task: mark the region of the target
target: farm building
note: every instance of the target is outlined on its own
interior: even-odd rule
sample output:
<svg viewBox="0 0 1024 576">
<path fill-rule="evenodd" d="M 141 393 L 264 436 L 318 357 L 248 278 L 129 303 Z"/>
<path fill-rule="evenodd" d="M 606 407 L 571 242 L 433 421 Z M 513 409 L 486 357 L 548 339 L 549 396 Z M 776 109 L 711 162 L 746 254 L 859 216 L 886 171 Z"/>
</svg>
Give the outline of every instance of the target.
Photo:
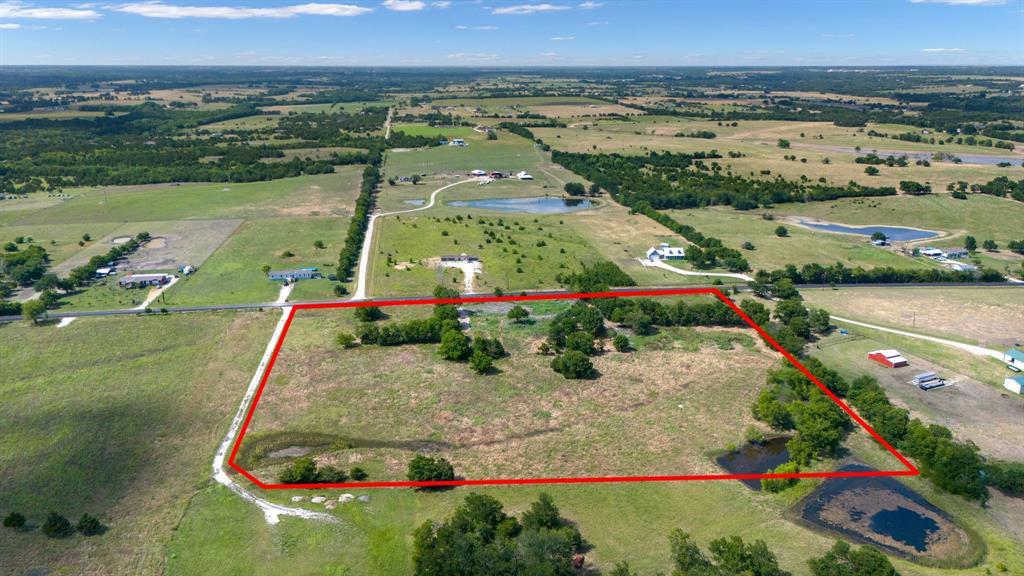
<svg viewBox="0 0 1024 576">
<path fill-rule="evenodd" d="M 1012 376 L 1010 377 L 1006 377 L 1003 384 L 1005 389 L 1017 394 L 1024 394 L 1024 376 Z"/>
<path fill-rule="evenodd" d="M 1024 351 L 1016 349 L 1009 349 L 1003 355 L 1003 361 L 1010 366 L 1019 369 L 1024 369 Z"/>
<path fill-rule="evenodd" d="M 505 177 L 505 176 L 502 172 L 496 171 L 492 171 L 489 175 L 490 178 L 495 179 L 501 179 Z"/>
<path fill-rule="evenodd" d="M 954 259 L 965 258 L 969 257 L 969 250 L 962 248 L 953 248 L 945 250 L 945 257 L 947 258 Z"/>
<path fill-rule="evenodd" d="M 122 278 L 118 281 L 118 285 L 123 288 L 135 288 L 151 286 L 161 286 L 167 284 L 173 279 L 171 275 L 159 274 L 130 274 Z"/>
<path fill-rule="evenodd" d="M 103 278 L 111 275 L 115 273 L 116 269 L 115 267 L 105 267 L 99 268 L 95 271 L 95 278 Z"/>
<path fill-rule="evenodd" d="M 896 368 L 906 366 L 910 363 L 896 350 L 894 349 L 888 349 L 884 350 L 877 350 L 869 353 L 868 358 L 890 368 Z"/>
<path fill-rule="evenodd" d="M 473 256 L 464 253 L 459 255 L 444 255 L 440 257 L 442 262 L 454 263 L 458 262 L 463 263 L 477 262 L 481 259 L 477 256 Z"/>
<path fill-rule="evenodd" d="M 467 144 L 464 139 L 458 138 L 456 138 L 451 140 L 448 144 L 450 146 L 462 147 L 466 147 L 468 145 Z"/>
<path fill-rule="evenodd" d="M 945 253 L 940 249 L 929 247 L 924 248 L 919 251 L 920 255 L 931 258 L 945 257 Z"/>
<path fill-rule="evenodd" d="M 977 270 L 977 267 L 971 264 L 962 263 L 958 262 L 951 262 L 946 264 L 948 264 L 952 270 L 959 272 L 973 272 Z"/>
<path fill-rule="evenodd" d="M 667 243 L 662 243 L 657 247 L 652 247 L 645 253 L 648 260 L 656 261 L 657 260 L 680 260 L 685 259 L 685 249 L 681 247 L 672 247 Z"/>
<path fill-rule="evenodd" d="M 533 176 L 524 171 L 521 171 L 516 174 L 516 178 L 520 180 L 534 180 Z"/>
<path fill-rule="evenodd" d="M 273 281 L 293 281 L 301 279 L 313 279 L 322 277 L 317 269 L 293 269 L 291 270 L 284 270 L 270 271 L 268 274 L 268 278 Z"/>
</svg>

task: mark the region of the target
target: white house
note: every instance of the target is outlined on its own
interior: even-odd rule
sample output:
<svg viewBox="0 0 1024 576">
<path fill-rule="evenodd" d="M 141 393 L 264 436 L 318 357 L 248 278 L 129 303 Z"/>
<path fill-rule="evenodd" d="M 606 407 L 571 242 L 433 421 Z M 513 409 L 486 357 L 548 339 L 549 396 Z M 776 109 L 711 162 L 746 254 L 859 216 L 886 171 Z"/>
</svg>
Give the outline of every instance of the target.
<svg viewBox="0 0 1024 576">
<path fill-rule="evenodd" d="M 1009 349 L 1003 355 L 1003 361 L 1010 366 L 1016 368 L 1024 370 L 1024 351 L 1013 349 Z"/>
<path fill-rule="evenodd" d="M 945 253 L 940 249 L 929 247 L 920 250 L 920 255 L 931 258 L 944 257 Z"/>
<path fill-rule="evenodd" d="M 1011 376 L 1004 379 L 1004 388 L 1016 394 L 1024 394 L 1024 376 Z"/>
<path fill-rule="evenodd" d="M 156 274 L 130 274 L 122 278 L 118 282 L 119 286 L 125 288 L 137 288 L 151 286 L 162 286 L 172 281 L 173 277 L 167 274 L 158 273 Z"/>
<path fill-rule="evenodd" d="M 450 146 L 463 147 L 467 146 L 467 145 L 464 139 L 459 138 L 455 138 L 450 141 L 448 145 Z"/>
<path fill-rule="evenodd" d="M 672 247 L 667 243 L 662 243 L 657 247 L 652 247 L 645 253 L 648 260 L 656 261 L 659 260 L 680 260 L 685 259 L 685 248 L 679 247 Z"/>
<path fill-rule="evenodd" d="M 300 279 L 311 279 L 320 278 L 321 276 L 320 272 L 315 269 L 295 269 L 291 270 L 282 270 L 270 271 L 268 274 L 268 278 L 273 281 L 282 281 L 293 282 Z"/>
<path fill-rule="evenodd" d="M 524 171 L 521 171 L 516 174 L 516 178 L 520 180 L 534 180 L 533 176 Z"/>
</svg>

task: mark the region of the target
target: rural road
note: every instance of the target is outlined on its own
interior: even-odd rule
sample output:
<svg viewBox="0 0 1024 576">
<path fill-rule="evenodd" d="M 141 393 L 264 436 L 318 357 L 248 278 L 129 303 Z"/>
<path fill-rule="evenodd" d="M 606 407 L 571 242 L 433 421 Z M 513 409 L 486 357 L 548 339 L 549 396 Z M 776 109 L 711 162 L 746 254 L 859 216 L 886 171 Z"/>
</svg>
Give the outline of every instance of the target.
<svg viewBox="0 0 1024 576">
<path fill-rule="evenodd" d="M 921 334 L 874 325 L 850 319 L 839 317 L 832 315 L 831 320 L 839 322 L 859 326 L 876 330 L 913 338 L 921 339 L 956 348 L 978 356 L 987 356 L 995 358 L 1001 361 L 1003 357 L 1002 353 L 988 348 Z"/>
<path fill-rule="evenodd" d="M 642 258 L 637 258 L 642 266 L 659 268 L 670 272 L 686 276 L 717 277 L 726 277 L 738 279 L 746 281 L 753 281 L 754 279 L 748 275 L 737 273 L 723 273 L 701 272 L 690 271 L 677 268 L 666 263 L 660 260 L 650 260 Z"/>
<path fill-rule="evenodd" d="M 457 185 L 469 182 L 481 182 L 482 178 L 472 178 L 451 183 L 434 190 L 431 194 L 428 201 L 424 206 L 403 210 L 373 214 L 370 218 L 361 251 L 358 267 L 357 286 L 351 300 L 366 300 L 366 295 L 370 253 L 373 241 L 373 235 L 377 219 L 383 217 L 411 213 L 429 209 L 433 207 L 440 192 Z"/>
<path fill-rule="evenodd" d="M 391 130 L 392 122 L 392 116 L 394 108 L 393 107 L 389 107 L 387 115 L 384 126 L 385 130 L 384 138 L 385 140 L 389 139 Z"/>
</svg>

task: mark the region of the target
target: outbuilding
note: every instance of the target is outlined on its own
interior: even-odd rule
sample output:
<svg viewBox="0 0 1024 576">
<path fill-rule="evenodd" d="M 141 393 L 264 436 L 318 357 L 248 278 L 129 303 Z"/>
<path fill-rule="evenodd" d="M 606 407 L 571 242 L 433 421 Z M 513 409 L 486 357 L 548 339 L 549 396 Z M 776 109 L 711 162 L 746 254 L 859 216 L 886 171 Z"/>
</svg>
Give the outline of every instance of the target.
<svg viewBox="0 0 1024 576">
<path fill-rule="evenodd" d="M 1010 366 L 1019 369 L 1024 370 L 1024 351 L 1017 349 L 1009 349 L 1003 355 L 1003 361 Z"/>
<path fill-rule="evenodd" d="M 958 259 L 965 258 L 969 257 L 969 250 L 962 248 L 954 248 L 945 250 L 945 257 L 951 259 Z"/>
<path fill-rule="evenodd" d="M 896 349 L 887 349 L 885 350 L 877 350 L 869 353 L 868 358 L 890 368 L 895 368 L 907 366 L 909 363 Z"/>
<path fill-rule="evenodd" d="M 292 282 L 301 279 L 313 279 L 322 277 L 317 269 L 293 269 L 291 270 L 284 270 L 270 271 L 268 274 L 268 278 L 273 281 L 287 281 Z"/>
<path fill-rule="evenodd" d="M 479 169 L 475 169 L 470 172 L 470 176 L 479 177 L 486 176 L 487 172 L 484 170 Z"/>
<path fill-rule="evenodd" d="M 454 263 L 458 262 L 465 263 L 477 262 L 481 259 L 477 256 L 469 255 L 463 253 L 459 255 L 445 255 L 441 256 L 441 261 L 448 263 Z"/>
<path fill-rule="evenodd" d="M 1019 375 L 1015 376 L 1006 377 L 1003 386 L 1008 390 L 1019 395 L 1024 393 L 1024 376 Z"/>
</svg>

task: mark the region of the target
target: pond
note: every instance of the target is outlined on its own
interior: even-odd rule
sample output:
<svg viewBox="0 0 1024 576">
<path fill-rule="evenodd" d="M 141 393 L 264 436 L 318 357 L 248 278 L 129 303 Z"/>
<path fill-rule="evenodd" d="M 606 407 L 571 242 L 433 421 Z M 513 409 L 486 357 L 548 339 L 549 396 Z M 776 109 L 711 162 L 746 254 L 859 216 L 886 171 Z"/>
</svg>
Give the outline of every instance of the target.
<svg viewBox="0 0 1024 576">
<path fill-rule="evenodd" d="M 970 550 L 970 536 L 951 521 L 947 514 L 927 501 L 924 497 L 891 477 L 848 477 L 844 478 L 830 478 L 815 489 L 798 507 L 800 520 L 815 528 L 836 534 L 856 542 L 874 545 L 887 551 L 909 558 L 955 559 L 963 560 Z M 846 464 L 839 471 L 870 471 L 874 469 L 860 464 Z"/>
<path fill-rule="evenodd" d="M 814 222 L 801 219 L 799 223 L 803 226 L 817 230 L 837 233 L 854 234 L 870 237 L 877 232 L 884 233 L 889 241 L 911 241 L 939 237 L 937 232 L 912 228 L 892 226 L 848 226 L 834 223 Z"/>
<path fill-rule="evenodd" d="M 426 201 L 427 200 L 421 199 L 416 199 L 412 200 L 404 200 L 403 202 L 410 205 L 417 206 L 421 206 L 425 205 Z"/>
<path fill-rule="evenodd" d="M 898 157 L 905 156 L 912 162 L 919 160 L 926 160 L 930 162 L 951 162 L 953 157 L 960 159 L 961 163 L 995 166 L 1001 163 L 1009 163 L 1013 166 L 1020 167 L 1024 158 L 1019 156 L 1008 155 L 967 154 L 961 153 L 949 153 L 949 160 L 936 160 L 933 152 L 927 152 L 885 149 L 870 149 L 864 148 L 859 151 L 854 147 L 835 146 L 828 148 L 841 152 L 861 154 L 873 153 L 883 158 L 890 156 Z"/>
<path fill-rule="evenodd" d="M 759 442 L 749 442 L 739 449 L 715 458 L 717 464 L 732 474 L 764 474 L 789 460 L 789 454 L 786 445 L 789 437 L 778 437 Z M 760 479 L 751 480 L 740 480 L 743 484 L 754 490 L 761 490 Z"/>
<path fill-rule="evenodd" d="M 585 199 L 576 199 L 545 196 L 543 197 L 511 198 L 507 199 L 485 199 L 465 201 L 456 201 L 448 202 L 447 206 L 458 207 L 468 207 L 500 212 L 540 214 L 552 214 L 569 213 L 587 209 L 596 206 L 595 202 Z"/>
</svg>

